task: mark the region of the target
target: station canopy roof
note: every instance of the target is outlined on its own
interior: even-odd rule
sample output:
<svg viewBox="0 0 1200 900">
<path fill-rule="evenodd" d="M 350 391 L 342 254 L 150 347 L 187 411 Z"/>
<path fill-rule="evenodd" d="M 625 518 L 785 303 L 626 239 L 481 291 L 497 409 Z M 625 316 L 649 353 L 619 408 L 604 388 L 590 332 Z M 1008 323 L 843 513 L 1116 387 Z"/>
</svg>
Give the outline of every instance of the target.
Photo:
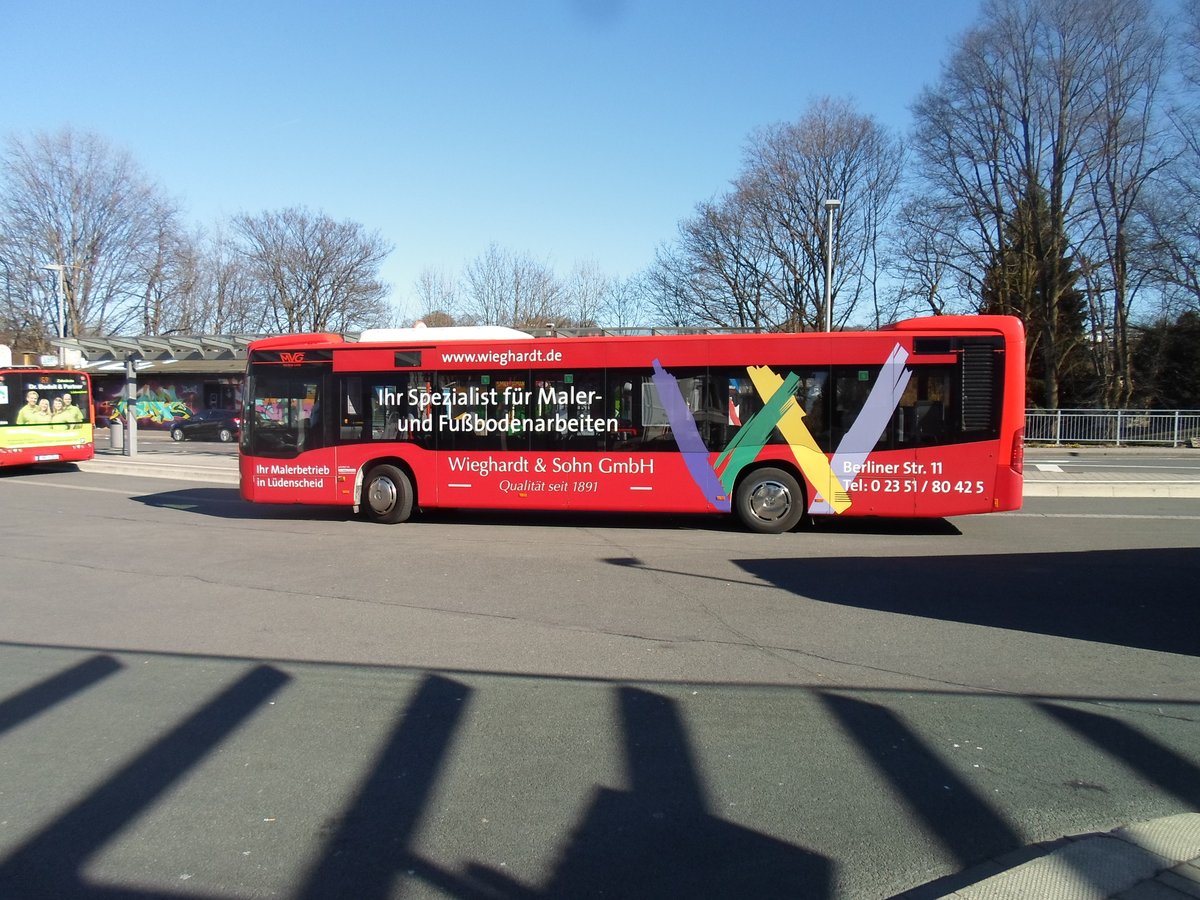
<svg viewBox="0 0 1200 900">
<path fill-rule="evenodd" d="M 51 340 L 52 345 L 63 350 L 69 365 L 97 374 L 124 374 L 128 360 L 133 360 L 137 372 L 160 374 L 175 372 L 218 375 L 244 372 L 250 343 L 267 335 L 257 334 L 210 335 L 172 335 L 154 336 L 75 337 Z M 550 327 L 531 331 L 533 336 L 571 336 L 575 334 L 612 334 L 621 333 L 642 334 L 748 332 L 748 329 L 566 329 Z M 342 336 L 351 341 L 359 340 L 361 332 L 344 332 Z"/>
<path fill-rule="evenodd" d="M 96 373 L 124 373 L 127 360 L 133 360 L 138 372 L 186 372 L 194 374 L 221 374 L 241 372 L 245 368 L 248 344 L 263 335 L 170 335 L 166 336 L 133 336 L 77 337 L 54 340 L 52 344 L 65 350 L 68 359 L 75 357 L 77 367 Z"/>
</svg>

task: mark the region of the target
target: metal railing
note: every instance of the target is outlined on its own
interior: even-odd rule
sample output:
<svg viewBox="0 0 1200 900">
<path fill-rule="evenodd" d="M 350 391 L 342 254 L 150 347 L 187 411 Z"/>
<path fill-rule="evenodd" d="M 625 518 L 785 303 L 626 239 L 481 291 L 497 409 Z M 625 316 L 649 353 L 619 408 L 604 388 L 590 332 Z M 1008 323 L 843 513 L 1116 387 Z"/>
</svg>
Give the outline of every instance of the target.
<svg viewBox="0 0 1200 900">
<path fill-rule="evenodd" d="M 1065 409 L 1061 410 L 1026 410 L 1026 443 L 1127 445 L 1136 444 L 1159 444 L 1173 447 L 1200 446 L 1200 411 L 1095 410 Z"/>
</svg>

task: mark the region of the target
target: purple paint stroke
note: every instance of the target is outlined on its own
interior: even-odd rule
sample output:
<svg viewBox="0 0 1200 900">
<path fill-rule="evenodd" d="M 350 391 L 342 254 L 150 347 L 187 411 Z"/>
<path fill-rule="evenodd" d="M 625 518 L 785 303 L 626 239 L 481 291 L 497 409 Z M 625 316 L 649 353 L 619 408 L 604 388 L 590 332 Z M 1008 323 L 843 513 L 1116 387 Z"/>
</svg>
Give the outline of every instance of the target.
<svg viewBox="0 0 1200 900">
<path fill-rule="evenodd" d="M 673 432 L 674 438 L 692 478 L 705 497 L 718 511 L 729 512 L 732 504 L 709 461 L 709 451 L 705 445 L 675 377 L 664 370 L 656 358 L 653 362 L 654 372 L 653 381 Z"/>
<path fill-rule="evenodd" d="M 848 493 L 862 466 L 887 426 L 913 374 L 905 366 L 909 354 L 897 343 L 884 364 L 875 383 L 854 423 L 839 444 L 831 462 L 834 475 Z M 827 500 L 823 499 L 810 505 L 810 513 L 825 514 L 834 512 Z"/>
</svg>

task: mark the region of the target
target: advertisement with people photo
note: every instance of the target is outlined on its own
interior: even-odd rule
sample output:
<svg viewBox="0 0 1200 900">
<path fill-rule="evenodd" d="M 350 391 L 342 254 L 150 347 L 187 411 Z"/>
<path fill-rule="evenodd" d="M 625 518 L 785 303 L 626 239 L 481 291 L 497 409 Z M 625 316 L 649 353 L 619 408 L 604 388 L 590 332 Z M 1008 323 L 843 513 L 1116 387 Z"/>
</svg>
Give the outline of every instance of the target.
<svg viewBox="0 0 1200 900">
<path fill-rule="evenodd" d="M 80 452 L 90 458 L 93 438 L 90 411 L 90 384 L 86 376 L 78 373 L 31 370 L 0 370 L 0 465 L 55 461 L 81 458 Z"/>
</svg>

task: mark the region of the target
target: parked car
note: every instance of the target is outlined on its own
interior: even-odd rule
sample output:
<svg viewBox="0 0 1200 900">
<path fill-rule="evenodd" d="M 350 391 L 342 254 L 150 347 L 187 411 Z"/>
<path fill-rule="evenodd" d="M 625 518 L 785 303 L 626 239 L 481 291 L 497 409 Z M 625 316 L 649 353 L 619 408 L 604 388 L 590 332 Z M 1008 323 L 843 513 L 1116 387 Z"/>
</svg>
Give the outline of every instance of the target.
<svg viewBox="0 0 1200 900">
<path fill-rule="evenodd" d="M 218 440 L 222 442 L 231 442 L 239 436 L 241 420 L 240 415 L 236 410 L 208 409 L 197 413 L 189 418 L 173 424 L 170 429 L 170 436 L 175 441 L 181 441 L 185 439 L 206 440 Z"/>
</svg>

